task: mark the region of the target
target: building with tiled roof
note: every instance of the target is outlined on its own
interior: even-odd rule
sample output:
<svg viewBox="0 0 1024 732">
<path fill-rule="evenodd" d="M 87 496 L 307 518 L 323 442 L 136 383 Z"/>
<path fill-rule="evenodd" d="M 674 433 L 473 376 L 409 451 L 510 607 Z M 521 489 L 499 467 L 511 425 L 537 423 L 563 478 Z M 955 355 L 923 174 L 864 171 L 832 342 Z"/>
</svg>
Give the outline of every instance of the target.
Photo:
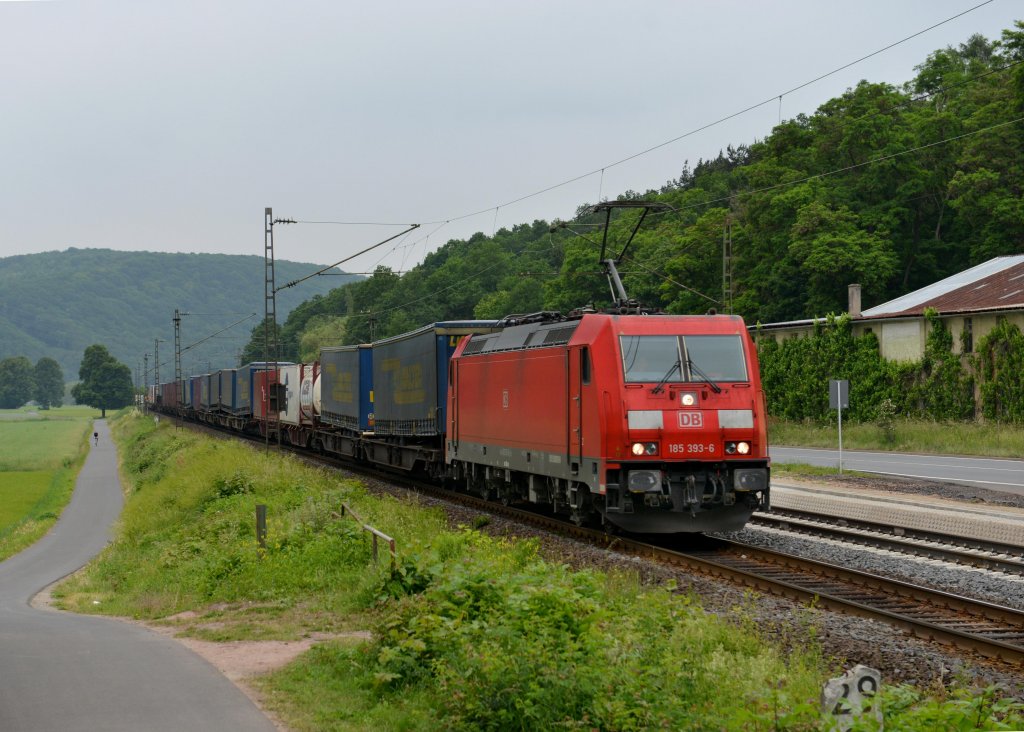
<svg viewBox="0 0 1024 732">
<path fill-rule="evenodd" d="M 972 352 L 975 343 L 995 326 L 999 317 L 1006 317 L 1024 330 L 1024 255 L 998 257 L 903 296 L 861 311 L 860 285 L 849 285 L 849 311 L 855 336 L 870 331 L 877 335 L 883 357 L 896 361 L 914 361 L 923 357 L 927 328 L 924 312 L 927 308 L 935 309 L 952 333 L 955 351 Z M 779 339 L 805 336 L 813 331 L 815 319 L 760 325 L 761 333 Z"/>
</svg>

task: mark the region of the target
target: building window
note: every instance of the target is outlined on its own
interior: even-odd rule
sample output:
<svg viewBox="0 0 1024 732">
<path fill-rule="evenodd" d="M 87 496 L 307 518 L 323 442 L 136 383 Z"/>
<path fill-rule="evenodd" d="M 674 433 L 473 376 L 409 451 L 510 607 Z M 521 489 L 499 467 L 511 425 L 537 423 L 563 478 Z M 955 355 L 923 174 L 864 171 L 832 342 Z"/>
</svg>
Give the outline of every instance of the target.
<svg viewBox="0 0 1024 732">
<path fill-rule="evenodd" d="M 963 323 L 963 328 L 961 337 L 962 353 L 973 353 L 973 329 L 972 318 L 964 318 Z"/>
</svg>

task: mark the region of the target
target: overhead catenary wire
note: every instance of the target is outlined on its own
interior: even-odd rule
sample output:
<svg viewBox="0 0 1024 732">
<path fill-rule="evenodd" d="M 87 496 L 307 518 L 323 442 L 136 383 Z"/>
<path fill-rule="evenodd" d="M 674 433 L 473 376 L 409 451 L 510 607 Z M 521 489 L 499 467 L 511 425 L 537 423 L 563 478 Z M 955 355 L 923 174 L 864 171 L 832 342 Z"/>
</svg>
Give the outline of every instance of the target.
<svg viewBox="0 0 1024 732">
<path fill-rule="evenodd" d="M 739 191 L 725 196 L 710 200 L 678 207 L 677 211 L 690 210 L 719 203 L 733 200 L 737 198 L 802 184 L 814 180 L 828 177 L 882 162 L 977 135 L 1014 124 L 1024 122 L 1024 116 L 941 140 L 900 151 L 876 157 L 863 162 L 824 172 L 807 176 L 803 178 L 745 191 Z"/>
<path fill-rule="evenodd" d="M 466 280 L 473 279 L 497 267 L 503 262 L 500 258 L 493 263 L 464 277 L 460 281 L 434 291 L 426 295 L 414 299 L 401 304 L 369 312 L 359 313 L 350 313 L 345 316 L 351 318 L 373 318 L 385 313 L 397 311 L 431 298 L 453 289 L 463 286 Z M 511 253 L 515 255 L 521 255 L 534 248 L 540 242 L 536 242 L 532 245 L 528 245 L 516 252 Z"/>
<path fill-rule="evenodd" d="M 874 164 L 952 142 L 1013 124 L 1024 122 L 1024 117 L 1018 118 L 938 141 L 890 154 L 876 157 L 864 162 L 806 177 L 798 180 L 786 182 L 747 191 L 740 191 L 724 197 L 680 207 L 674 211 L 661 212 L 662 214 L 675 213 L 733 200 L 742 196 L 747 196 L 796 185 Z M 638 266 L 657 276 L 716 304 L 720 304 L 718 301 L 665 275 L 647 267 L 633 256 L 628 259 Z M 919 196 L 909 200 L 919 200 L 924 197 Z"/>
<path fill-rule="evenodd" d="M 507 206 L 549 191 L 595 174 L 600 173 L 599 200 L 602 196 L 604 175 L 606 168 L 615 166 L 667 145 L 745 113 L 778 99 L 780 104 L 783 97 L 855 64 L 892 48 L 902 43 L 994 1 L 988 0 L 984 2 L 870 54 L 793 88 L 777 96 L 720 119 L 661 144 L 601 168 L 563 182 L 555 186 L 549 187 L 502 205 Z M 909 98 L 886 109 L 875 111 L 849 121 L 856 122 L 882 115 L 980 80 L 994 74 L 1000 73 L 1024 64 L 1024 60 L 1017 60 L 978 74 L 966 79 Z M 496 213 L 500 206 L 484 208 L 474 213 L 442 220 L 429 221 L 424 224 L 439 224 L 429 234 L 413 243 L 419 243 L 427 240 L 442 228 L 455 221 L 489 212 L 493 209 Z M 670 212 L 655 212 L 650 215 L 664 215 Z M 691 207 L 698 207 L 704 204 L 696 204 Z"/>
<path fill-rule="evenodd" d="M 428 240 L 437 230 L 450 223 L 494 211 L 494 222 L 492 226 L 492 239 L 496 231 L 496 222 L 499 209 L 535 197 L 596 174 L 601 174 L 598 199 L 602 196 L 605 170 L 615 167 L 747 113 L 777 100 L 779 104 L 779 119 L 780 125 L 782 101 L 784 97 L 893 48 L 992 3 L 995 0 L 986 0 L 916 32 L 771 97 L 624 158 L 553 185 L 495 206 L 490 206 L 471 213 L 430 221 L 423 222 L 424 225 L 440 225 L 424 238 L 416 240 L 414 244 Z M 915 97 L 891 108 L 897 108 L 1018 65 L 1024 61 L 1017 61 L 932 92 Z M 300 220 L 287 220 L 287 223 L 390 226 L 403 224 L 387 222 L 369 222 L 326 220 Z M 388 239 L 309 276 L 315 276 L 390 240 Z M 287 284 L 278 289 L 294 286 L 308 277 Z"/>
<path fill-rule="evenodd" d="M 891 112 L 962 86 L 976 82 L 988 76 L 1002 72 L 1024 64 L 1024 59 L 1008 63 L 945 86 L 941 87 L 929 92 L 925 92 L 909 98 L 886 109 L 867 114 L 852 121 L 859 121 Z"/>
<path fill-rule="evenodd" d="M 439 225 L 424 237 L 415 241 L 413 245 L 427 240 L 439 230 L 453 222 L 495 211 L 495 222 L 491 228 L 496 228 L 497 213 L 502 206 L 509 206 L 599 173 L 601 177 L 599 198 L 603 189 L 603 180 L 606 169 L 620 165 L 778 100 L 780 108 L 784 97 L 884 52 L 989 4 L 994 0 L 986 0 L 963 11 L 910 35 L 769 98 L 641 151 L 588 172 L 498 205 L 489 207 L 470 213 L 423 223 Z M 796 181 L 791 181 L 748 191 L 736 192 L 727 196 L 681 207 L 677 211 L 703 207 L 749 195 L 794 185 L 852 170 L 958 140 L 1021 121 L 1018 119 L 873 159 L 861 163 L 809 176 Z M 937 90 L 916 96 L 886 110 L 880 110 L 864 117 L 882 114 L 1016 66 L 1024 62 L 1016 61 Z M 344 262 L 408 232 L 403 232 L 307 277 L 284 286 L 289 287 Z M 403 304 L 377 312 L 387 312 L 420 302 L 429 296 L 425 296 Z M 319 223 L 354 224 L 359 222 L 326 222 L 300 221 L 300 223 Z M 478 276 L 493 268 L 496 264 L 487 267 L 468 277 Z M 698 295 L 714 302 L 712 298 L 695 291 Z M 671 280 L 665 275 L 654 272 L 657 276 Z M 673 283 L 685 288 L 680 282 Z"/>
<path fill-rule="evenodd" d="M 288 220 L 287 223 L 306 224 L 338 225 L 349 226 L 408 226 L 408 222 L 371 222 L 349 221 L 317 220 Z"/>
<path fill-rule="evenodd" d="M 786 182 L 753 190 L 734 193 L 727 196 L 678 208 L 675 212 L 698 208 L 734 199 L 741 196 L 750 195 L 795 185 L 879 163 L 898 157 L 952 142 L 1020 122 L 1024 122 L 1024 117 L 1023 117 L 906 150 L 874 158 L 864 162 Z M 466 280 L 475 278 L 497 267 L 502 260 L 498 261 L 475 272 L 462 277 L 459 282 L 407 302 L 368 313 L 352 313 L 345 316 L 352 318 L 377 316 L 381 314 L 403 309 L 457 287 L 463 286 Z M 657 275 L 712 302 L 719 302 L 713 298 L 672 280 L 666 275 L 652 272 Z M 629 257 L 630 261 L 638 266 L 645 267 L 634 257 Z M 525 254 L 531 247 L 527 247 L 515 254 Z M 593 244 L 592 240 L 586 239 Z"/>
<path fill-rule="evenodd" d="M 374 269 L 380 266 L 380 263 L 385 259 L 393 254 L 400 248 L 402 248 L 404 242 L 408 237 L 410 232 L 407 232 L 399 238 L 391 248 L 381 254 L 373 265 Z M 404 267 L 404 258 L 400 267 Z"/>
<path fill-rule="evenodd" d="M 791 88 L 779 94 L 775 94 L 768 98 L 725 116 L 618 160 L 536 191 L 499 204 L 498 207 L 507 207 L 571 184 L 613 168 L 750 112 L 783 98 L 855 65 L 894 48 L 904 43 L 994 2 L 994 0 L 985 0 L 980 3 L 912 34 Z M 448 223 L 474 217 L 495 209 L 495 204 L 473 212 L 447 218 L 443 221 Z M 424 224 L 440 223 L 438 221 L 429 221 Z"/>
<path fill-rule="evenodd" d="M 396 243 L 392 251 L 402 248 L 404 250 L 402 256 L 401 262 L 398 269 L 404 269 L 410 253 L 415 243 L 402 245 L 412 232 L 409 231 L 400 239 Z M 379 267 L 379 263 L 384 260 L 382 259 L 377 262 Z"/>
<path fill-rule="evenodd" d="M 647 272 L 668 282 L 692 293 L 717 305 L 722 305 L 720 301 L 693 288 L 683 284 L 665 274 L 648 267 L 631 255 L 627 258 L 634 264 Z"/>
<path fill-rule="evenodd" d="M 250 313 L 245 317 L 232 323 L 217 331 L 207 336 L 184 347 L 178 353 L 183 354 L 219 336 L 229 330 L 255 317 L 257 313 Z M 144 374 L 147 376 L 157 368 L 157 364 L 154 363 L 153 367 L 146 369 Z M 173 357 L 166 361 L 162 361 L 158 366 L 163 366 L 173 363 Z M 191 313 L 193 316 L 197 313 Z"/>
<path fill-rule="evenodd" d="M 667 275 L 650 268 L 643 264 L 633 256 L 629 256 L 628 259 L 643 270 L 694 294 L 715 304 L 720 305 L 720 301 L 697 290 L 696 289 L 680 283 Z M 600 247 L 600 244 L 585 236 L 569 228 L 564 224 L 559 227 L 570 232 L 579 238 L 596 247 Z M 620 270 L 620 276 L 628 273 Z M 668 213 L 672 211 L 665 211 L 664 213 Z"/>
<path fill-rule="evenodd" d="M 839 127 L 854 123 L 861 122 L 885 115 L 907 106 L 944 93 L 951 90 L 980 80 L 991 75 L 1003 72 L 1024 64 L 1024 59 L 1005 64 L 960 81 L 912 97 L 884 109 L 877 110 L 840 123 Z M 801 183 L 807 182 L 808 178 L 759 189 L 732 193 L 729 196 L 680 207 L 673 210 L 651 212 L 652 217 L 677 213 L 732 199 L 736 197 Z M 989 127 L 898 153 L 891 155 L 894 157 L 928 147 L 954 141 L 960 138 L 987 131 L 1020 120 L 1012 120 Z M 878 158 L 848 167 L 825 172 L 812 177 L 825 177 L 871 163 L 881 161 L 888 158 Z M 905 200 L 911 202 L 931 197 L 927 195 Z M 577 226 L 585 224 L 577 223 Z"/>
<path fill-rule="evenodd" d="M 414 240 L 408 245 L 411 248 L 423 242 L 426 242 L 439 231 L 443 228 L 448 225 L 449 222 L 440 222 L 438 225 L 424 236 Z M 383 257 L 378 263 L 383 260 Z"/>
<path fill-rule="evenodd" d="M 335 263 L 299 279 L 290 282 L 277 288 L 278 291 L 292 287 L 338 266 L 343 263 L 383 245 L 420 227 L 422 224 L 412 224 L 404 231 L 387 238 L 348 257 L 342 259 Z"/>
<path fill-rule="evenodd" d="M 796 180 L 744 191 L 739 191 L 723 197 L 679 207 L 673 211 L 658 212 L 663 215 L 701 208 L 719 203 L 730 202 L 738 198 L 797 185 L 875 164 L 987 132 L 1014 124 L 1024 122 L 1024 116 L 959 135 L 901 151 L 876 157 L 863 162 L 809 176 Z M 652 270 L 648 270 L 652 274 L 660 277 L 713 302 L 718 303 L 717 300 L 673 280 L 667 276 Z M 628 259 L 635 264 L 646 269 L 647 268 L 633 256 Z M 919 200 L 924 197 L 919 196 L 909 200 Z"/>
<path fill-rule="evenodd" d="M 210 340 L 232 328 L 253 318 L 256 317 L 256 313 L 251 313 L 245 317 L 236 321 L 215 332 L 181 349 L 180 353 L 184 353 Z"/>
</svg>

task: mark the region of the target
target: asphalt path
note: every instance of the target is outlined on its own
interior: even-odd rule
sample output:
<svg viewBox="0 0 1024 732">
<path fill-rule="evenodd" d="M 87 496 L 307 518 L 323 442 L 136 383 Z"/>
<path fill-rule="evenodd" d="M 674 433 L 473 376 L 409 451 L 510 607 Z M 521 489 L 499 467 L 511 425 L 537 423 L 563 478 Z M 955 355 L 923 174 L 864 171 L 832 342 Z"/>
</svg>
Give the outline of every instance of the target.
<svg viewBox="0 0 1024 732">
<path fill-rule="evenodd" d="M 847 470 L 962 484 L 1020 495 L 1024 495 L 1024 460 L 1009 459 L 912 454 L 844 450 L 842 454 L 842 468 Z M 803 463 L 818 466 L 839 467 L 839 450 L 779 447 L 772 446 L 769 452 L 774 463 Z"/>
<path fill-rule="evenodd" d="M 0 729 L 4 732 L 61 732 L 69 730 L 116 732 L 159 732 L 243 730 L 272 732 L 276 727 L 237 687 L 207 662 L 177 642 L 137 625 L 107 618 L 87 616 L 30 607 L 30 600 L 41 590 L 84 565 L 107 544 L 110 530 L 121 510 L 122 494 L 116 468 L 117 456 L 104 421 L 95 422 L 100 444 L 92 448 L 78 479 L 72 499 L 54 528 L 32 547 L 0 564 Z"/>
</svg>

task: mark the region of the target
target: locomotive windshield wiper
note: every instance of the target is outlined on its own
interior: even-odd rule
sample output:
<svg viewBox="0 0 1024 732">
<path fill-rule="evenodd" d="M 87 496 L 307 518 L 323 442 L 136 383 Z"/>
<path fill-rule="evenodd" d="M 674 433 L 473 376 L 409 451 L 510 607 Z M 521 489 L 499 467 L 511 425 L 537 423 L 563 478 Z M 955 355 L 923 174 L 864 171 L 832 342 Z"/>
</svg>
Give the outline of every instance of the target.
<svg viewBox="0 0 1024 732">
<path fill-rule="evenodd" d="M 721 393 L 722 389 L 695 364 L 691 359 L 687 359 L 687 363 L 690 369 L 707 382 L 709 386 L 716 394 Z"/>
<path fill-rule="evenodd" d="M 681 368 L 681 360 L 677 359 L 664 376 L 652 390 L 653 395 L 662 391 L 665 385 L 674 372 Z"/>
</svg>

